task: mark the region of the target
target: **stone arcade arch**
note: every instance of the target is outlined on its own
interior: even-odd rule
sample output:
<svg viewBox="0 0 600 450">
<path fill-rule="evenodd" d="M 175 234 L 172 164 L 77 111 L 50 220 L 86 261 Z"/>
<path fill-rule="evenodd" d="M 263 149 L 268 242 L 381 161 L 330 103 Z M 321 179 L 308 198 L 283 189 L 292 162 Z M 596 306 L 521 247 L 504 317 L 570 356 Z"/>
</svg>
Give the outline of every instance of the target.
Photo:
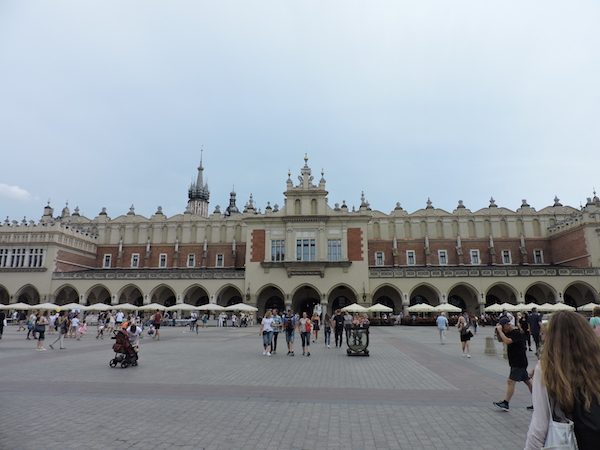
<svg viewBox="0 0 600 450">
<path fill-rule="evenodd" d="M 70 303 L 79 303 L 79 294 L 77 290 L 73 286 L 69 285 L 65 285 L 60 287 L 56 292 L 54 296 L 54 303 L 58 305 L 64 305 Z"/>
<path fill-rule="evenodd" d="M 29 284 L 24 286 L 19 290 L 15 296 L 17 302 L 21 302 L 26 303 L 31 305 L 40 304 L 40 295 L 37 289 Z"/>
<path fill-rule="evenodd" d="M 150 295 L 150 303 L 157 303 L 167 307 L 175 305 L 176 301 L 176 296 L 172 288 L 166 285 L 161 284 L 152 291 Z"/>
<path fill-rule="evenodd" d="M 312 314 L 314 306 L 320 303 L 321 296 L 315 287 L 308 285 L 303 285 L 298 287 L 295 291 L 292 296 L 292 307 L 293 311 L 301 315 L 303 312 L 307 312 L 308 315 Z"/>
<path fill-rule="evenodd" d="M 394 287 L 390 285 L 384 285 L 378 287 L 374 292 L 372 298 L 372 304 L 379 303 L 389 307 L 393 308 L 395 315 L 402 311 L 402 293 L 400 292 Z"/>
<path fill-rule="evenodd" d="M 269 285 L 262 287 L 257 296 L 257 302 L 258 314 L 262 316 L 267 310 L 277 308 L 280 312 L 285 311 L 284 292 L 278 287 L 274 285 Z"/>
<path fill-rule="evenodd" d="M 552 304 L 556 302 L 557 296 L 556 292 L 553 287 L 546 283 L 540 282 L 535 282 L 528 287 L 525 291 L 525 303 L 530 303 L 531 302 L 541 304 L 546 303 L 550 303 Z"/>
<path fill-rule="evenodd" d="M 96 285 L 90 288 L 86 294 L 87 304 L 90 305 L 100 303 L 111 304 L 111 295 L 109 290 L 105 286 L 101 285 Z"/>
<path fill-rule="evenodd" d="M 184 303 L 196 306 L 200 306 L 209 303 L 209 295 L 206 289 L 199 285 L 191 285 L 184 293 L 183 298 Z"/>
<path fill-rule="evenodd" d="M 410 296 L 410 306 L 421 303 L 426 303 L 433 306 L 437 306 L 440 302 L 440 295 L 438 290 L 434 286 L 424 283 L 417 286 L 411 291 Z"/>
<path fill-rule="evenodd" d="M 334 311 L 350 304 L 358 302 L 358 295 L 352 288 L 347 285 L 337 285 L 329 292 L 328 297 L 328 311 L 332 316 Z"/>
<path fill-rule="evenodd" d="M 118 304 L 129 303 L 138 306 L 143 306 L 143 295 L 141 290 L 137 286 L 133 285 L 128 285 L 122 288 L 118 296 Z"/>
<path fill-rule="evenodd" d="M 598 298 L 595 292 L 593 287 L 586 283 L 582 282 L 574 282 L 566 287 L 563 294 L 563 297 L 565 304 L 575 307 L 578 307 L 588 303 L 593 302 L 598 303 Z"/>
<path fill-rule="evenodd" d="M 10 299 L 10 296 L 8 291 L 4 286 L 0 285 L 0 304 L 8 304 Z"/>
<path fill-rule="evenodd" d="M 505 283 L 496 283 L 488 288 L 486 295 L 486 307 L 496 303 L 500 304 L 505 302 L 513 304 L 517 304 L 517 293 L 514 288 L 510 285 Z"/>
<path fill-rule="evenodd" d="M 447 299 L 448 303 L 458 307 L 465 311 L 472 313 L 479 313 L 479 305 L 478 292 L 474 287 L 467 283 L 458 283 L 449 290 Z"/>
<path fill-rule="evenodd" d="M 232 285 L 226 285 L 218 292 L 216 296 L 218 304 L 222 306 L 228 306 L 243 302 L 242 294 L 238 288 Z"/>
</svg>

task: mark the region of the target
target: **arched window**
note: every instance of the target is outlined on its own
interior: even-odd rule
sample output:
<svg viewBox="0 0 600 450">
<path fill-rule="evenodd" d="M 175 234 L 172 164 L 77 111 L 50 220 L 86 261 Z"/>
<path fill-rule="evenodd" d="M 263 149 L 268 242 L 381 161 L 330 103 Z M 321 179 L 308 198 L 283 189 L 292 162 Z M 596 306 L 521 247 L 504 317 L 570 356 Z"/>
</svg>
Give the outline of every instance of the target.
<svg viewBox="0 0 600 450">
<path fill-rule="evenodd" d="M 294 213 L 297 215 L 301 215 L 301 203 L 300 199 L 296 199 L 294 205 Z"/>
</svg>

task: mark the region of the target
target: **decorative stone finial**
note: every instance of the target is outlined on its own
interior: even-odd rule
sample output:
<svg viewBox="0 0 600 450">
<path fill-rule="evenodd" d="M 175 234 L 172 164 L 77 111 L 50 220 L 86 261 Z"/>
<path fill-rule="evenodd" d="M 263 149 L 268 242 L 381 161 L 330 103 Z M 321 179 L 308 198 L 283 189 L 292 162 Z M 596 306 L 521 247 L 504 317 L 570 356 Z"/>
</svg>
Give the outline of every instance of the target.
<svg viewBox="0 0 600 450">
<path fill-rule="evenodd" d="M 433 209 L 432 201 L 431 201 L 429 197 L 428 198 L 426 204 L 426 209 Z"/>
<path fill-rule="evenodd" d="M 129 209 L 129 213 L 128 211 L 127 215 L 135 215 L 135 209 L 133 204 L 132 204 Z"/>
<path fill-rule="evenodd" d="M 457 210 L 458 209 L 464 209 L 465 207 L 463 200 L 458 200 Z"/>
<path fill-rule="evenodd" d="M 497 206 L 493 197 L 490 197 L 489 203 L 490 202 L 489 206 L 490 208 L 494 208 L 497 207 Z"/>
<path fill-rule="evenodd" d="M 530 207 L 530 205 L 528 204 L 526 199 L 522 199 L 522 202 L 521 207 Z"/>
<path fill-rule="evenodd" d="M 555 207 L 564 206 L 560 203 L 560 199 L 555 195 L 554 199 L 554 203 L 553 206 Z"/>
</svg>

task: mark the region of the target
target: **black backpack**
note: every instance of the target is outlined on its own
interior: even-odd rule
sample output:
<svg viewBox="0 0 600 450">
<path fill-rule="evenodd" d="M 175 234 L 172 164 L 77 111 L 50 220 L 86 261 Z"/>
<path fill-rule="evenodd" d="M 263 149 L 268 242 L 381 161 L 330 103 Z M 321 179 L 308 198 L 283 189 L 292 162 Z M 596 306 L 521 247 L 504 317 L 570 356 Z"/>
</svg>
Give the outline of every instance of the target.
<svg viewBox="0 0 600 450">
<path fill-rule="evenodd" d="M 289 316 L 286 316 L 285 321 L 285 329 L 288 331 L 293 331 L 294 329 L 294 323 L 293 316 L 287 317 Z"/>
</svg>

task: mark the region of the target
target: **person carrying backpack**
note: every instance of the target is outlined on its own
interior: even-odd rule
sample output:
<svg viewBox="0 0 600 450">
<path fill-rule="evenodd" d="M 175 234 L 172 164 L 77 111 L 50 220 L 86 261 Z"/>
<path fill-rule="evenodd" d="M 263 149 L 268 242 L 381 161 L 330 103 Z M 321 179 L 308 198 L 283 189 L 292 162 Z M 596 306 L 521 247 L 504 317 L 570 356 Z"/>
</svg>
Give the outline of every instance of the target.
<svg viewBox="0 0 600 450">
<path fill-rule="evenodd" d="M 287 356 L 294 356 L 294 341 L 296 325 L 296 321 L 294 315 L 290 309 L 288 309 L 287 313 L 284 318 L 284 328 L 286 336 L 286 341 L 288 349 Z"/>
<path fill-rule="evenodd" d="M 59 342 L 59 349 L 65 349 L 64 344 L 64 338 L 68 332 L 70 327 L 70 322 L 67 316 L 61 311 L 55 321 L 55 326 L 58 333 L 58 337 L 48 346 L 52 349 L 54 349 L 53 344 Z"/>
</svg>

